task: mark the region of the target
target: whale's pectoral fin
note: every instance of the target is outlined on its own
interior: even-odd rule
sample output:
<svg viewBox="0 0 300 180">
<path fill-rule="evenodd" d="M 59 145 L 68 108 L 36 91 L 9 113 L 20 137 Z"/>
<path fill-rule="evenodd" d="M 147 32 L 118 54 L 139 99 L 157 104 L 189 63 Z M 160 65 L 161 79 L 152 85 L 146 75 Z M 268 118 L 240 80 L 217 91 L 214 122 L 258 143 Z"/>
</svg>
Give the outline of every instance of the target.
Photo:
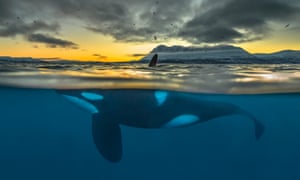
<svg viewBox="0 0 300 180">
<path fill-rule="evenodd" d="M 98 113 L 93 115 L 92 126 L 92 133 L 94 142 L 98 150 L 103 156 L 103 157 L 112 162 L 118 162 L 121 160 L 122 156 L 122 143 L 121 130 L 119 124 L 114 122 L 109 121 L 109 119 L 101 119 L 99 114 Z"/>
</svg>

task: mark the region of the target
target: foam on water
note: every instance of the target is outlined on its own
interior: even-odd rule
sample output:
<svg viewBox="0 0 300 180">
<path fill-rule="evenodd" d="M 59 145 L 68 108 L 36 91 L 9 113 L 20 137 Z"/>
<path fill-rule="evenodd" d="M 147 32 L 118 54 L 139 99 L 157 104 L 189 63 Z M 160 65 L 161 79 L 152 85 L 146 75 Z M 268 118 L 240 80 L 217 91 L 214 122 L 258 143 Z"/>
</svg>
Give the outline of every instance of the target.
<svg viewBox="0 0 300 180">
<path fill-rule="evenodd" d="M 296 64 L 279 64 L 269 65 L 257 64 L 235 64 L 237 65 L 228 64 L 161 64 L 156 67 L 150 68 L 146 64 L 140 63 L 91 63 L 67 62 L 4 62 L 0 63 L 0 85 L 5 86 L 54 89 L 88 89 L 92 88 L 115 89 L 123 88 L 146 89 L 160 89 L 192 92 L 227 93 L 270 93 L 299 92 L 300 88 L 300 65 Z"/>
</svg>

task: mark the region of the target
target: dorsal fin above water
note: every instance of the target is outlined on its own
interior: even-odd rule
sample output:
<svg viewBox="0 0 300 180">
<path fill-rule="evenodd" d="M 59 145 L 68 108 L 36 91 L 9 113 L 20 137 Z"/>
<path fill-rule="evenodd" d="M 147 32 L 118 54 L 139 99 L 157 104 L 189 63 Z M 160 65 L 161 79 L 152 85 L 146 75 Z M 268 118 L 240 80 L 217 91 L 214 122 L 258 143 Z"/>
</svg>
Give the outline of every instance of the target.
<svg viewBox="0 0 300 180">
<path fill-rule="evenodd" d="M 148 66 L 151 67 L 156 66 L 158 58 L 158 56 L 156 53 L 152 58 Z"/>
</svg>

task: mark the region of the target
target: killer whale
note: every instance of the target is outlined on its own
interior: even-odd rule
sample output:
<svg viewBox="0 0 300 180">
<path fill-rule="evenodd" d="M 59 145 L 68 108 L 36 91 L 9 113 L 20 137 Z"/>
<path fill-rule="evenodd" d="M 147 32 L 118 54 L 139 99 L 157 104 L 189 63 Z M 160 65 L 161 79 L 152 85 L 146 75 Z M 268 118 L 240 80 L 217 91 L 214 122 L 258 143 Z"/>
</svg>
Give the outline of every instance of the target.
<svg viewBox="0 0 300 180">
<path fill-rule="evenodd" d="M 92 119 L 92 136 L 97 149 L 104 158 L 111 162 L 119 162 L 122 157 L 122 138 L 120 125 L 125 125 L 140 128 L 168 128 L 188 126 L 214 119 L 220 117 L 238 114 L 244 116 L 253 121 L 256 140 L 260 138 L 265 130 L 263 124 L 256 119 L 253 115 L 236 105 L 229 103 L 202 99 L 193 94 L 173 91 L 153 90 L 124 90 L 117 89 L 113 90 L 95 89 L 86 89 L 84 90 L 57 90 L 56 92 L 85 110 L 91 113 Z"/>
</svg>

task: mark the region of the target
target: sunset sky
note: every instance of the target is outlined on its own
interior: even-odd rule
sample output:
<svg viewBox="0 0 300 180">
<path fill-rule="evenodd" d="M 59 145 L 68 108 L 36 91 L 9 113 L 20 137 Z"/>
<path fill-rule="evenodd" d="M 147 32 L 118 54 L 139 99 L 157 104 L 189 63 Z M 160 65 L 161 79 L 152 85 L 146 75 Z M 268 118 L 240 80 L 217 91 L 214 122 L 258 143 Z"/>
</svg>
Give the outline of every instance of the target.
<svg viewBox="0 0 300 180">
<path fill-rule="evenodd" d="M 71 59 L 76 60 L 122 61 L 139 59 L 160 44 L 168 45 L 199 46 L 229 44 L 241 47 L 252 53 L 272 52 L 287 49 L 300 50 L 300 0 L 294 0 L 177 0 L 67 0 L 0 0 L 0 56 Z"/>
</svg>

